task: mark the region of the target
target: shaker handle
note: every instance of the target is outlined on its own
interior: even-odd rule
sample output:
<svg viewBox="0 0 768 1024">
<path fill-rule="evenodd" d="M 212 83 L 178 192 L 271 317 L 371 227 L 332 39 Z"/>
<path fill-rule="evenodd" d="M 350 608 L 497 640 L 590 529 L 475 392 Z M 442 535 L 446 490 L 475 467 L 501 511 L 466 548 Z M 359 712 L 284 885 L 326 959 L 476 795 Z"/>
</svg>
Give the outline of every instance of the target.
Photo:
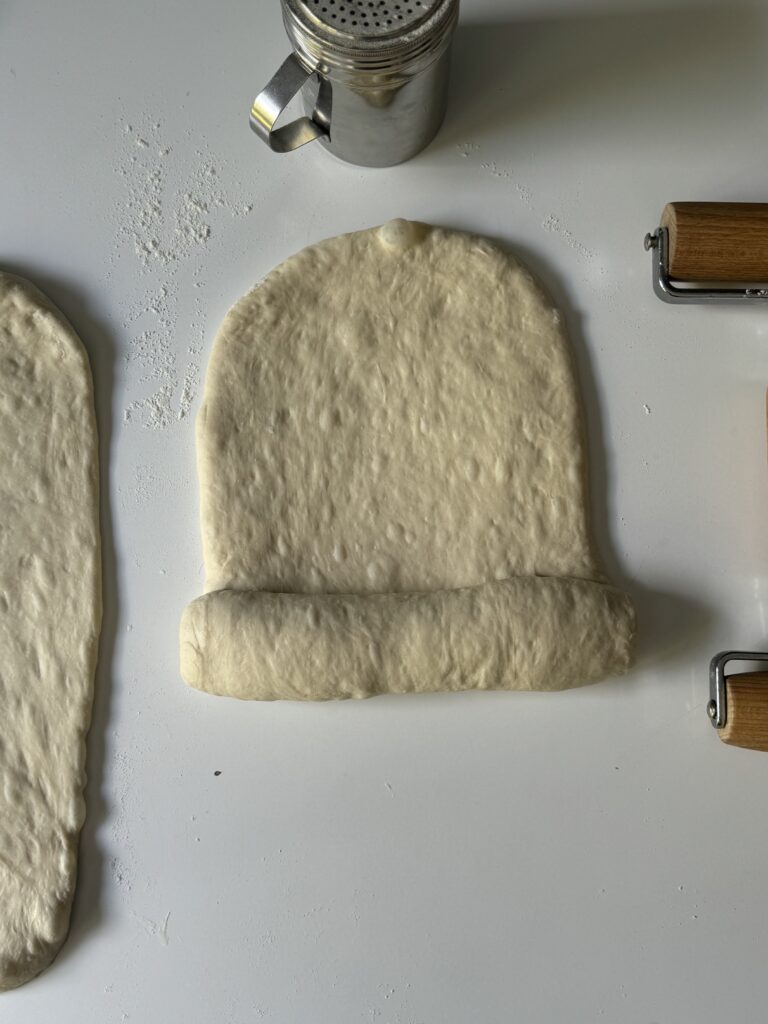
<svg viewBox="0 0 768 1024">
<path fill-rule="evenodd" d="M 308 71 L 295 54 L 291 53 L 267 85 L 255 98 L 250 113 L 250 125 L 254 132 L 276 152 L 285 153 L 296 149 L 322 136 L 328 136 L 328 129 L 310 117 L 301 117 L 279 128 L 274 128 L 275 123 L 290 101 L 301 89 L 314 72 Z"/>
</svg>

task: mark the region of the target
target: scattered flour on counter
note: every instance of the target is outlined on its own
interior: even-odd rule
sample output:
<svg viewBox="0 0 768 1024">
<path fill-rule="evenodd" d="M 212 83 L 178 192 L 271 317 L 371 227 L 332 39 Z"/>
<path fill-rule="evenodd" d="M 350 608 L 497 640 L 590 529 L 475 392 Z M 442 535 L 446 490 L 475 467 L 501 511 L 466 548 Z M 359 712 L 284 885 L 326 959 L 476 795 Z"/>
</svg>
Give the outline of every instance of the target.
<svg viewBox="0 0 768 1024">
<path fill-rule="evenodd" d="M 491 161 L 480 164 L 481 169 L 489 173 L 492 177 L 506 181 L 513 185 L 517 193 L 519 199 L 528 207 L 532 207 L 533 199 L 531 189 L 526 185 L 516 181 L 511 171 L 501 167 L 494 161 Z M 468 155 L 468 152 L 462 155 Z"/>
<path fill-rule="evenodd" d="M 142 866 L 141 840 L 144 830 L 146 803 L 144 788 L 136 783 L 134 776 L 137 766 L 147 762 L 148 748 L 135 735 L 124 737 L 113 731 L 112 740 L 110 791 L 110 847 L 113 852 L 108 863 L 112 879 L 124 899 L 130 903 L 141 893 L 154 893 L 155 883 Z M 128 685 L 132 690 L 140 686 L 137 677 L 128 680 Z M 137 710 L 135 715 L 140 718 L 142 712 Z M 135 837 L 139 836 L 139 850 Z"/>
<path fill-rule="evenodd" d="M 502 166 L 493 160 L 486 160 L 475 165 L 492 177 L 513 187 L 521 203 L 533 214 L 541 216 L 543 211 L 537 209 L 532 190 L 524 183 L 517 181 L 513 170 Z M 542 229 L 556 234 L 580 257 L 585 261 L 594 261 L 598 255 L 577 239 L 573 232 L 564 226 L 557 215 L 551 212 L 546 215 L 541 223 Z M 465 142 L 457 144 L 457 149 L 462 158 L 468 158 L 477 154 L 480 148 L 478 144 Z M 605 268 L 601 266 L 597 267 L 593 264 L 590 273 L 605 275 Z M 577 192 L 574 198 L 578 198 Z"/>
<path fill-rule="evenodd" d="M 114 881 L 126 896 L 131 893 L 134 870 L 134 847 L 128 825 L 130 816 L 131 792 L 131 764 L 127 755 L 118 750 L 113 756 L 116 774 L 116 784 L 115 789 L 116 805 L 113 810 L 111 830 L 112 841 L 115 849 L 120 850 L 120 855 L 114 855 L 110 860 L 110 869 Z"/>
<path fill-rule="evenodd" d="M 526 186 L 520 184 L 516 184 L 516 189 L 521 200 L 527 205 L 531 206 L 532 197 L 531 190 Z"/>
<path fill-rule="evenodd" d="M 564 227 L 556 215 L 550 213 L 542 223 L 542 228 L 547 231 L 558 234 L 574 250 L 585 259 L 590 260 L 595 257 L 595 253 L 590 250 L 580 242 L 576 238 L 571 231 Z"/>
<path fill-rule="evenodd" d="M 515 177 L 511 170 L 499 166 L 494 160 L 479 163 L 480 168 L 495 178 L 507 182 L 515 188 L 519 200 L 526 206 L 530 208 L 533 204 L 533 196 L 530 188 L 526 185 L 515 180 Z M 457 147 L 465 159 L 479 150 L 479 145 L 475 144 L 465 143 Z"/>
<path fill-rule="evenodd" d="M 122 509 L 131 510 L 140 508 L 148 504 L 155 493 L 157 488 L 157 476 L 151 465 L 134 465 L 133 475 L 129 486 L 124 487 L 118 484 L 117 491 Z"/>
<path fill-rule="evenodd" d="M 490 173 L 493 177 L 511 180 L 512 176 L 509 171 L 499 167 L 494 161 L 481 164 L 482 168 Z"/>
<path fill-rule="evenodd" d="M 107 274 L 109 278 L 117 264 L 130 260 L 137 271 L 138 290 L 125 300 L 122 311 L 122 326 L 130 332 L 125 359 L 130 391 L 137 393 L 124 407 L 124 422 L 162 431 L 187 417 L 197 396 L 201 378 L 200 362 L 207 326 L 201 293 L 208 246 L 218 238 L 226 238 L 226 222 L 252 213 L 253 206 L 241 185 L 227 171 L 227 162 L 217 159 L 203 140 L 189 132 L 181 139 L 166 139 L 161 122 L 144 117 L 120 123 L 116 150 L 119 157 L 115 172 L 123 181 L 123 198 L 115 212 L 116 244 Z"/>
</svg>

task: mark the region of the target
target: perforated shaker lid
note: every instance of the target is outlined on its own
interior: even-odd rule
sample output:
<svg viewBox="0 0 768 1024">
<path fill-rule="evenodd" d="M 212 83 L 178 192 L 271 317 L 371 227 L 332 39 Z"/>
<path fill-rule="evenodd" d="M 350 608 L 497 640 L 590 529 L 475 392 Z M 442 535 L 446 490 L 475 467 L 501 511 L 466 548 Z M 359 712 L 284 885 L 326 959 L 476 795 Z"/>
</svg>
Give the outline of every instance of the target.
<svg viewBox="0 0 768 1024">
<path fill-rule="evenodd" d="M 301 0 L 301 5 L 312 17 L 329 29 L 356 37 L 365 36 L 378 38 L 392 34 L 410 31 L 426 20 L 438 4 L 440 0 Z"/>
<path fill-rule="evenodd" d="M 288 34 L 298 36 L 313 57 L 330 57 L 340 54 L 364 53 L 368 55 L 397 52 L 406 55 L 424 52 L 440 44 L 445 34 L 453 25 L 458 12 L 459 0 L 282 0 Z"/>
</svg>

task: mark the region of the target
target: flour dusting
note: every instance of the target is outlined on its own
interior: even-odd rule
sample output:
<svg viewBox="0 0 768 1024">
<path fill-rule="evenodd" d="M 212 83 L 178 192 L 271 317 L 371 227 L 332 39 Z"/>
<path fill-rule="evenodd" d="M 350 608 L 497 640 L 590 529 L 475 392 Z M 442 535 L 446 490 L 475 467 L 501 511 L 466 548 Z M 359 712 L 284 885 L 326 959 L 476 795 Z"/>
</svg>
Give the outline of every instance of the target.
<svg viewBox="0 0 768 1024">
<path fill-rule="evenodd" d="M 477 164 L 481 170 L 504 185 L 514 190 L 522 206 L 540 217 L 543 212 L 536 202 L 532 189 L 525 183 L 517 179 L 514 169 L 502 166 L 494 160 L 485 160 Z M 543 229 L 557 235 L 582 259 L 586 262 L 594 261 L 597 254 L 582 243 L 561 221 L 555 213 L 550 212 L 544 216 L 541 225 Z M 479 150 L 479 145 L 471 143 L 460 143 L 457 148 L 461 156 L 466 159 L 473 157 Z M 605 273 L 605 268 L 593 265 L 593 272 Z"/>
<path fill-rule="evenodd" d="M 126 299 L 121 311 L 123 327 L 130 332 L 125 359 L 129 393 L 134 391 L 124 409 L 125 423 L 164 431 L 188 416 L 198 393 L 201 379 L 200 359 L 207 327 L 201 294 L 208 246 L 225 237 L 227 221 L 249 215 L 254 207 L 241 187 L 198 135 L 191 142 L 191 131 L 181 138 L 167 138 L 161 122 L 145 118 L 120 123 L 117 148 L 119 161 L 115 171 L 124 183 L 123 198 L 116 212 L 116 245 L 106 276 L 119 261 L 131 260 L 137 272 L 138 290 Z"/>
<path fill-rule="evenodd" d="M 481 167 L 494 177 L 509 180 L 513 179 L 511 173 L 507 170 L 498 166 L 495 161 L 481 163 Z"/>
<path fill-rule="evenodd" d="M 550 213 L 541 224 L 544 230 L 557 234 L 574 250 L 585 259 L 590 260 L 595 257 L 595 253 L 590 250 L 585 246 L 575 237 L 571 231 L 564 226 L 556 215 Z"/>
</svg>

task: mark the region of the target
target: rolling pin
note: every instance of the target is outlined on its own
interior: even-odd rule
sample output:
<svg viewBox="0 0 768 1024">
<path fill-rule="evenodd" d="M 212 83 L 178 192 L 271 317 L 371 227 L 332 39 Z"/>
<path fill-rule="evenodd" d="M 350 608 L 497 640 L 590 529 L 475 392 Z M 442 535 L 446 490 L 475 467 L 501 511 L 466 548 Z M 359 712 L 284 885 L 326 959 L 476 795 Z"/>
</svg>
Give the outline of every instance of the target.
<svg viewBox="0 0 768 1024">
<path fill-rule="evenodd" d="M 707 712 L 722 741 L 731 745 L 768 752 L 768 664 L 765 671 L 749 671 L 730 675 L 725 671 L 732 662 L 768 662 L 768 652 L 725 651 L 717 654 L 712 660 L 710 666 L 710 699 L 707 705 Z M 766 420 L 768 424 L 768 392 L 766 398 Z"/>
<path fill-rule="evenodd" d="M 727 651 L 720 653 L 713 658 L 710 667 L 710 700 L 707 706 L 707 712 L 722 741 L 730 745 L 762 751 L 768 751 L 768 670 L 726 674 L 727 666 L 734 662 L 768 662 L 768 652 Z"/>
<path fill-rule="evenodd" d="M 673 202 L 665 206 L 657 229 L 645 236 L 645 249 L 653 252 L 653 284 L 656 294 L 666 302 L 680 303 L 768 300 L 768 203 Z M 726 744 L 768 752 L 768 652 L 730 650 L 718 653 L 710 663 L 710 697 L 706 711 L 721 740 Z M 734 662 L 766 663 L 766 670 L 728 674 L 727 667 Z"/>
<path fill-rule="evenodd" d="M 710 301 L 763 300 L 768 299 L 768 203 L 673 202 L 665 205 L 658 229 L 645 235 L 645 248 L 653 252 L 653 283 L 656 294 L 666 302 L 693 303 Z"/>
</svg>

